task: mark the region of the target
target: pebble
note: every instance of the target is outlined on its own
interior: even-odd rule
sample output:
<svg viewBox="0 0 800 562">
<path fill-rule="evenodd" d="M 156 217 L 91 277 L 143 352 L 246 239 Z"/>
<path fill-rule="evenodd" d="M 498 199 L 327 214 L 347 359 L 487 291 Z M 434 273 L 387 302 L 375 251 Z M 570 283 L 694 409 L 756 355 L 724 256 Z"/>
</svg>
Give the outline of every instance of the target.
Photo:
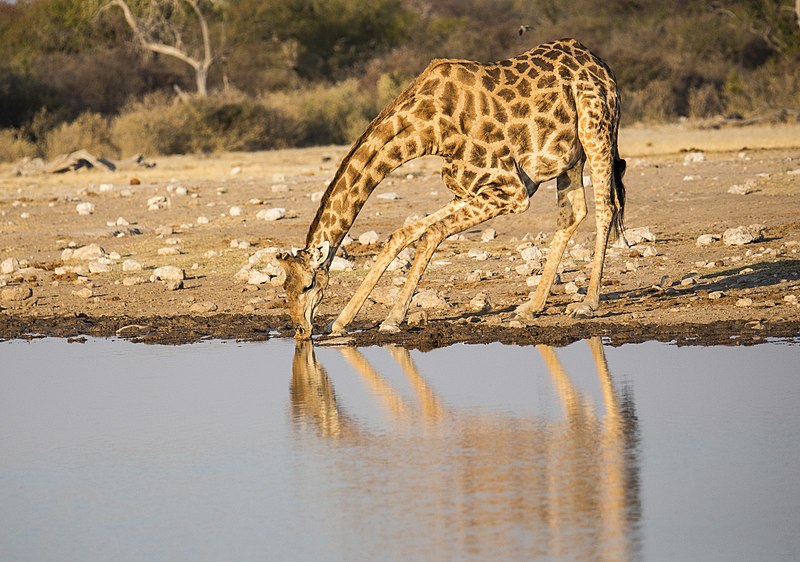
<svg viewBox="0 0 800 562">
<path fill-rule="evenodd" d="M 543 253 L 538 247 L 534 246 L 530 246 L 522 249 L 518 249 L 523 260 L 527 262 L 536 262 L 540 261 L 543 257 Z"/>
<path fill-rule="evenodd" d="M 248 249 L 251 245 L 249 241 L 238 239 L 233 239 L 230 243 L 230 248 L 235 249 Z M 221 254 L 217 253 L 215 255 L 207 257 L 217 257 Z"/>
<path fill-rule="evenodd" d="M 228 214 L 232 217 L 236 217 L 242 215 L 243 211 L 242 207 L 236 206 L 232 206 L 229 210 Z"/>
<path fill-rule="evenodd" d="M 428 317 L 427 313 L 423 310 L 410 313 L 407 317 L 407 324 L 410 326 L 423 326 L 427 325 L 428 321 Z"/>
<path fill-rule="evenodd" d="M 72 292 L 73 295 L 82 298 L 90 298 L 95 295 L 94 294 L 93 290 L 91 288 L 85 287 L 83 288 Z"/>
<path fill-rule="evenodd" d="M 95 204 L 88 202 L 84 202 L 76 205 L 76 210 L 79 215 L 90 215 L 94 213 L 95 209 Z"/>
<path fill-rule="evenodd" d="M 488 297 L 485 292 L 479 292 L 469 303 L 470 309 L 476 312 L 485 312 L 490 311 L 492 307 Z"/>
<path fill-rule="evenodd" d="M 241 166 L 236 166 L 232 168 L 229 173 L 232 177 L 233 176 L 240 174 L 242 171 L 242 170 Z"/>
<path fill-rule="evenodd" d="M 728 188 L 727 192 L 731 194 L 744 195 L 748 195 L 756 190 L 756 181 L 752 179 L 748 179 L 744 184 L 739 184 L 733 185 Z"/>
<path fill-rule="evenodd" d="M 132 286 L 142 284 L 146 282 L 144 278 L 136 276 L 130 277 L 123 278 L 122 283 L 125 286 Z"/>
<path fill-rule="evenodd" d="M 198 216 L 196 220 L 196 223 L 200 225 L 208 224 L 209 223 L 209 219 L 205 216 Z"/>
<path fill-rule="evenodd" d="M 577 294 L 579 290 L 579 288 L 577 284 L 573 282 L 569 282 L 564 285 L 564 292 L 567 294 Z"/>
<path fill-rule="evenodd" d="M 258 212 L 256 216 L 258 218 L 267 221 L 276 221 L 281 219 L 286 216 L 286 212 L 285 208 L 276 207 L 278 208 L 265 209 Z"/>
<path fill-rule="evenodd" d="M 765 227 L 761 225 L 755 224 L 747 227 L 743 226 L 728 229 L 723 233 L 722 240 L 725 245 L 734 246 L 744 245 L 762 240 Z"/>
<path fill-rule="evenodd" d="M 143 267 L 141 263 L 135 260 L 131 259 L 126 259 L 122 264 L 122 272 L 142 271 Z"/>
<path fill-rule="evenodd" d="M 101 273 L 107 273 L 112 271 L 112 268 L 110 264 L 106 264 L 99 261 L 93 261 L 88 264 L 88 268 L 90 273 L 94 274 Z"/>
<path fill-rule="evenodd" d="M 354 263 L 348 260 L 338 256 L 335 256 L 332 261 L 330 267 L 330 271 L 352 271 L 354 267 Z"/>
<path fill-rule="evenodd" d="M 10 257 L 0 262 L 0 273 L 5 274 L 10 274 L 19 268 L 19 262 L 15 257 Z"/>
<path fill-rule="evenodd" d="M 32 297 L 33 293 L 31 287 L 21 286 L 15 286 L 11 287 L 4 287 L 0 293 L 0 300 L 5 301 L 22 301 Z"/>
<path fill-rule="evenodd" d="M 473 258 L 478 261 L 484 261 L 488 260 L 489 256 L 489 252 L 475 248 L 473 248 L 468 251 L 468 256 Z"/>
<path fill-rule="evenodd" d="M 542 276 L 537 274 L 538 275 L 532 275 L 526 278 L 526 285 L 529 287 L 533 287 L 538 286 L 541 281 Z"/>
<path fill-rule="evenodd" d="M 645 227 L 640 227 L 628 229 L 625 230 L 624 235 L 625 239 L 631 244 L 639 244 L 645 242 L 656 242 L 656 237 L 649 226 Z"/>
<path fill-rule="evenodd" d="M 184 270 L 175 266 L 163 266 L 155 269 L 152 276 L 153 280 L 174 281 L 186 279 Z"/>
<path fill-rule="evenodd" d="M 573 259 L 578 260 L 586 261 L 591 259 L 592 254 L 592 250 L 583 246 L 580 244 L 576 244 L 570 249 L 569 254 Z"/>
<path fill-rule="evenodd" d="M 289 192 L 289 188 L 287 184 L 274 184 L 271 186 L 271 190 L 274 194 L 275 193 Z"/>
<path fill-rule="evenodd" d="M 202 314 L 212 312 L 218 310 L 218 308 L 216 304 L 210 301 L 204 301 L 198 303 L 192 304 L 190 308 L 190 312 L 195 313 Z"/>
<path fill-rule="evenodd" d="M 169 256 L 180 255 L 181 253 L 180 249 L 176 247 L 172 246 L 162 247 L 157 250 L 157 254 L 161 256 Z"/>
<path fill-rule="evenodd" d="M 411 306 L 427 309 L 447 308 L 448 306 L 447 302 L 443 299 L 435 289 L 427 289 L 416 294 L 411 301 Z"/>
<path fill-rule="evenodd" d="M 169 290 L 174 291 L 182 289 L 184 285 L 182 280 L 174 280 L 172 281 L 167 281 L 166 284 L 166 288 Z"/>
<path fill-rule="evenodd" d="M 310 194 L 311 201 L 314 202 L 319 202 L 322 198 L 324 194 L 324 191 L 318 191 Z"/>
<path fill-rule="evenodd" d="M 396 200 L 400 199 L 399 195 L 397 193 L 393 192 L 388 192 L 377 195 L 377 199 L 386 200 Z"/>
<path fill-rule="evenodd" d="M 106 255 L 105 251 L 102 247 L 95 243 L 90 244 L 76 249 L 68 248 L 62 252 L 61 257 L 62 261 L 71 260 L 76 260 L 87 261 L 96 260 Z"/>
<path fill-rule="evenodd" d="M 377 232 L 373 230 L 363 232 L 358 238 L 359 243 L 363 245 L 369 245 L 377 243 L 379 239 L 379 236 Z"/>
<path fill-rule="evenodd" d="M 268 274 L 255 269 L 249 269 L 247 275 L 247 284 L 252 285 L 259 285 L 264 284 L 270 282 L 272 277 Z"/>
<path fill-rule="evenodd" d="M 168 206 L 168 201 L 167 197 L 163 196 L 152 196 L 147 201 L 147 209 L 150 211 L 155 211 L 164 208 Z"/>
<path fill-rule="evenodd" d="M 492 228 L 486 228 L 481 234 L 481 242 L 489 242 L 495 239 L 497 236 L 496 230 Z"/>
<path fill-rule="evenodd" d="M 696 243 L 697 246 L 708 246 L 712 244 L 716 241 L 720 240 L 720 236 L 715 234 L 703 234 L 698 237 Z"/>
<path fill-rule="evenodd" d="M 700 151 L 690 151 L 685 154 L 683 164 L 686 166 L 693 163 L 700 163 L 706 161 L 706 156 L 704 152 Z"/>
<path fill-rule="evenodd" d="M 753 302 L 751 298 L 747 297 L 739 298 L 736 302 L 736 306 L 739 307 L 748 307 L 752 306 Z"/>
<path fill-rule="evenodd" d="M 156 235 L 161 237 L 170 236 L 175 232 L 172 227 L 164 225 L 159 225 L 161 226 L 156 227 L 155 232 Z"/>
<path fill-rule="evenodd" d="M 708 298 L 711 300 L 717 300 L 724 296 L 725 295 L 723 291 L 713 291 L 708 294 Z"/>
<path fill-rule="evenodd" d="M 369 298 L 375 303 L 390 307 L 396 302 L 401 290 L 399 286 L 383 286 L 381 287 L 376 287 L 370 294 Z"/>
<path fill-rule="evenodd" d="M 798 305 L 798 299 L 796 295 L 791 294 L 783 297 L 783 301 L 787 303 L 788 304 L 794 305 Z"/>
</svg>

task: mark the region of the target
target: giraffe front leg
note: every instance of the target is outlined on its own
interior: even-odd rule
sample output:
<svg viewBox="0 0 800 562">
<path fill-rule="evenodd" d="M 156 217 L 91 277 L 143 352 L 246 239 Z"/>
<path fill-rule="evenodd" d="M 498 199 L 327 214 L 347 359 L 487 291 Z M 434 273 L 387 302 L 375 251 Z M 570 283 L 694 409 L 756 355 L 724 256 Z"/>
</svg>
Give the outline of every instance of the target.
<svg viewBox="0 0 800 562">
<path fill-rule="evenodd" d="M 558 229 L 554 236 L 542 276 L 533 297 L 527 302 L 519 306 L 515 311 L 515 321 L 525 323 L 543 310 L 564 252 L 568 243 L 575 231 L 586 215 L 587 211 L 582 176 L 584 159 L 580 159 L 575 166 L 557 178 L 557 186 L 559 213 L 558 218 Z"/>
<path fill-rule="evenodd" d="M 465 204 L 463 201 L 454 200 L 435 212 L 397 230 L 389 237 L 374 263 L 356 292 L 334 321 L 328 324 L 326 332 L 332 335 L 344 335 L 346 327 L 353 319 L 359 311 L 383 274 L 391 263 L 403 249 L 420 238 L 428 227 L 451 213 Z"/>
<path fill-rule="evenodd" d="M 459 209 L 428 228 L 417 249 L 417 254 L 404 286 L 396 302 L 385 321 L 380 325 L 380 331 L 390 333 L 397 332 L 407 313 L 411 300 L 424 271 L 435 251 L 444 239 L 497 216 L 518 210 L 524 210 L 527 206 L 527 196 L 523 201 L 519 201 L 519 195 L 516 191 L 511 193 L 498 187 L 485 189 Z"/>
</svg>

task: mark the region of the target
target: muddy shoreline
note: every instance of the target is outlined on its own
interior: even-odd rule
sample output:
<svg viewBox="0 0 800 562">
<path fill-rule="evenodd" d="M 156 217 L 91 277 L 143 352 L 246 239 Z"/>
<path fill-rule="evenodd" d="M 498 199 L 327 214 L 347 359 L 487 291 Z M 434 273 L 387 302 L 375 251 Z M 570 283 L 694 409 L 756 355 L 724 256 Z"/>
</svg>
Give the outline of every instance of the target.
<svg viewBox="0 0 800 562">
<path fill-rule="evenodd" d="M 640 322 L 619 323 L 601 318 L 580 321 L 565 319 L 562 325 L 535 325 L 519 328 L 486 324 L 477 316 L 467 316 L 454 320 L 443 319 L 418 327 L 408 327 L 396 334 L 385 334 L 378 331 L 376 325 L 356 322 L 351 333 L 342 339 L 315 335 L 314 342 L 320 345 L 334 345 L 373 346 L 396 345 L 424 351 L 456 344 L 483 344 L 495 342 L 524 346 L 541 344 L 561 346 L 594 336 L 601 336 L 606 344 L 613 346 L 650 341 L 673 342 L 679 345 L 754 345 L 773 338 L 800 342 L 800 321 L 775 319 L 770 321 L 731 320 L 706 323 L 655 324 Z M 0 316 L 0 340 L 27 339 L 46 337 L 68 338 L 80 342 L 86 337 L 118 338 L 145 344 L 178 345 L 195 343 L 209 339 L 249 342 L 278 338 L 291 339 L 292 330 L 287 316 L 259 317 L 236 314 L 223 314 L 207 316 L 147 317 L 115 317 L 77 314 L 71 317 L 32 318 Z"/>
</svg>

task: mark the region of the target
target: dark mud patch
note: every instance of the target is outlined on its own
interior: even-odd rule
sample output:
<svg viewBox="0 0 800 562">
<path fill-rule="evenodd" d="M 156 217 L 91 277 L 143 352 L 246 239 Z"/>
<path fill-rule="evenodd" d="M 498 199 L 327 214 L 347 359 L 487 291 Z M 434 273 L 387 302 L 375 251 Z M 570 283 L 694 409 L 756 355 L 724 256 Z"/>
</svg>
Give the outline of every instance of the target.
<svg viewBox="0 0 800 562">
<path fill-rule="evenodd" d="M 629 322 L 623 323 L 598 318 L 586 320 L 565 319 L 558 326 L 551 323 L 515 328 L 466 320 L 454 322 L 450 320 L 433 321 L 423 327 L 408 327 L 396 334 L 383 334 L 371 323 L 355 323 L 347 340 L 349 345 L 362 346 L 395 344 L 412 349 L 428 350 L 459 343 L 480 344 L 497 342 L 518 345 L 543 344 L 561 346 L 597 335 L 612 346 L 653 340 L 688 345 L 747 345 L 759 343 L 769 338 L 797 340 L 800 336 L 800 322 L 776 319 L 772 321 L 730 320 L 705 323 L 678 323 L 670 324 Z M 192 343 L 209 339 L 248 341 L 261 341 L 276 337 L 292 337 L 293 331 L 287 316 L 257 316 L 241 314 L 221 314 L 205 316 L 120 317 L 79 314 L 67 317 L 14 317 L 0 314 L 0 339 L 29 339 L 43 337 L 80 338 L 84 336 L 99 337 L 115 337 L 142 343 L 174 345 Z M 323 344 L 327 337 L 319 336 L 314 339 Z M 320 319 L 321 327 L 328 319 Z"/>
</svg>

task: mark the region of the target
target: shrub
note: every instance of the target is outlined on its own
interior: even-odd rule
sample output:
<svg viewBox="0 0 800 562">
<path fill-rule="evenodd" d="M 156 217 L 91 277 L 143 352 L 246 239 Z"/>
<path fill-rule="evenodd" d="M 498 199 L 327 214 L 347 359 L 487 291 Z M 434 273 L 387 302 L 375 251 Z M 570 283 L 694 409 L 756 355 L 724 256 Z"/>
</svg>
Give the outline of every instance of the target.
<svg viewBox="0 0 800 562">
<path fill-rule="evenodd" d="M 85 149 L 97 156 L 109 158 L 115 158 L 119 156 L 119 150 L 112 141 L 111 128 L 108 119 L 97 113 L 84 113 L 70 123 L 63 123 L 50 131 L 46 136 L 45 144 L 47 157 L 52 158 L 60 154 L 68 153 L 81 149 Z"/>
<path fill-rule="evenodd" d="M 25 157 L 35 157 L 39 155 L 37 148 L 35 144 L 23 138 L 19 130 L 13 129 L 0 129 L 0 162 L 14 162 Z"/>
</svg>

